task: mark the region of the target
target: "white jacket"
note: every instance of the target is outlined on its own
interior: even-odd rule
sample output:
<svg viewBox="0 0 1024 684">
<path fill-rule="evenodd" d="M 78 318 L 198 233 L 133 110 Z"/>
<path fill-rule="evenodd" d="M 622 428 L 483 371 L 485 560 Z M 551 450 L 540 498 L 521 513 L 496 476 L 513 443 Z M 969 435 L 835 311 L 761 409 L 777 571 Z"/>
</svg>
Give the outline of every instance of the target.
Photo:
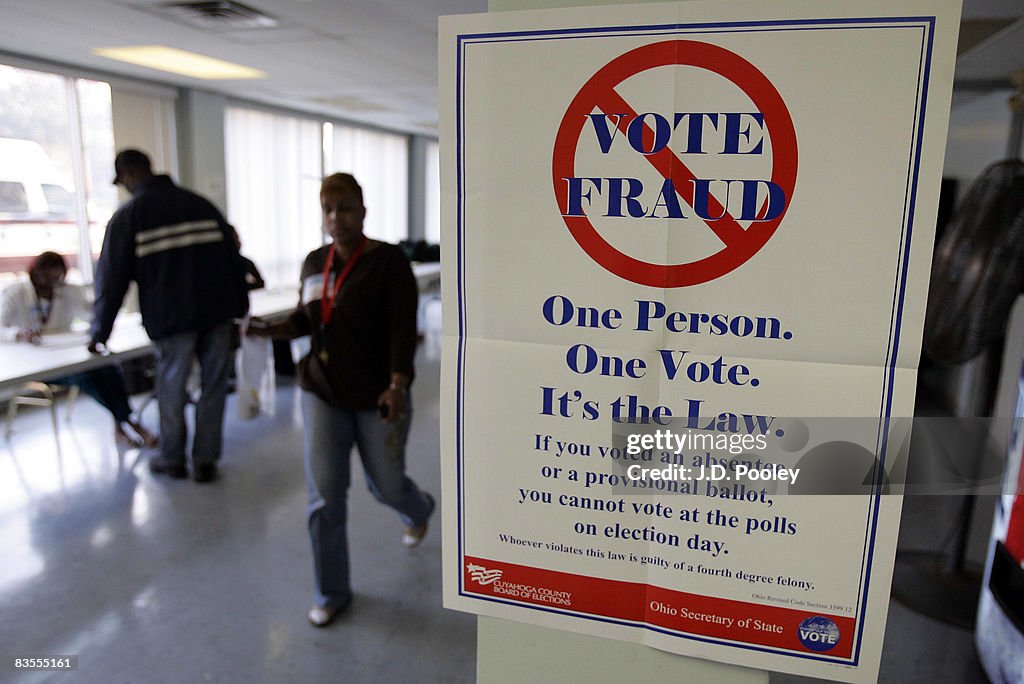
<svg viewBox="0 0 1024 684">
<path fill-rule="evenodd" d="M 40 312 L 34 288 L 29 280 L 24 280 L 6 287 L 0 294 L 0 340 L 11 341 L 15 339 L 18 331 L 40 327 Z M 70 331 L 75 321 L 89 322 L 92 316 L 92 309 L 87 287 L 64 283 L 55 289 L 51 310 L 46 324 L 40 331 L 44 333 L 58 333 Z"/>
</svg>

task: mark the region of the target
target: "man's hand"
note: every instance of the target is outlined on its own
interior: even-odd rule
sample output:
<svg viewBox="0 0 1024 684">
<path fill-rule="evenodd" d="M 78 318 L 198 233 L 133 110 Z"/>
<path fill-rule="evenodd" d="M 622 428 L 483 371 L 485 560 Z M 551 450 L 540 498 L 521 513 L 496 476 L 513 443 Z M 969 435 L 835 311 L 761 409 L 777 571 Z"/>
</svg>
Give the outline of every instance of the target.
<svg viewBox="0 0 1024 684">
<path fill-rule="evenodd" d="M 90 342 L 87 348 L 91 354 L 105 356 L 110 352 L 103 343 L 95 342 Z"/>
</svg>

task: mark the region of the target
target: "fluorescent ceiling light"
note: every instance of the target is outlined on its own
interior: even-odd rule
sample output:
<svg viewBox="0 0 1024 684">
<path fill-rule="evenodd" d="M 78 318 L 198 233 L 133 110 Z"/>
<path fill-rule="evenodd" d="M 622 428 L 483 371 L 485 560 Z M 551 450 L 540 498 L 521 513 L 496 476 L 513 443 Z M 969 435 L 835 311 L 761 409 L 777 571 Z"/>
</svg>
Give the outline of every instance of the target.
<svg viewBox="0 0 1024 684">
<path fill-rule="evenodd" d="M 266 78 L 266 73 L 260 70 L 170 47 L 158 45 L 130 46 L 93 49 L 94 54 L 116 60 L 164 71 L 206 80 L 251 79 Z"/>
</svg>

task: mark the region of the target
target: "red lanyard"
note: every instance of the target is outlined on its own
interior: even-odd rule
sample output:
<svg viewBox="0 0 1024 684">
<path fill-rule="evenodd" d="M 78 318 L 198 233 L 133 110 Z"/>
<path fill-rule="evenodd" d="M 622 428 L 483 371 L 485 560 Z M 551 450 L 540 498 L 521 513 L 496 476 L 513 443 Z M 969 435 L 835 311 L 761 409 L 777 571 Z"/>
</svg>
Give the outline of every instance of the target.
<svg viewBox="0 0 1024 684">
<path fill-rule="evenodd" d="M 322 297 L 320 301 L 321 315 L 321 326 L 328 325 L 332 317 L 335 303 L 340 289 L 358 260 L 367 242 L 367 238 L 363 236 L 359 244 L 346 263 L 341 272 L 336 278 L 331 293 L 328 292 L 328 283 L 336 249 L 336 243 L 332 243 L 329 250 L 323 274 L 323 286 Z"/>
</svg>

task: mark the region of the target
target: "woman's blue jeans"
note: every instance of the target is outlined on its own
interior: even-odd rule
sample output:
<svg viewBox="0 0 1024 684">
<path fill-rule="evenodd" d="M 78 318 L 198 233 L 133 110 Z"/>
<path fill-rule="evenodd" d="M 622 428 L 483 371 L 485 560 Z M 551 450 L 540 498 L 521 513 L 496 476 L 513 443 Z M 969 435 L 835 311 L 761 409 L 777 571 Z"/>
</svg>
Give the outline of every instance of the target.
<svg viewBox="0 0 1024 684">
<path fill-rule="evenodd" d="M 305 434 L 305 465 L 308 493 L 308 525 L 314 560 L 314 602 L 321 607 L 339 607 L 347 604 L 351 597 L 346 525 L 347 521 L 347 492 L 350 482 L 350 454 L 354 443 L 358 448 L 369 490 L 377 500 L 395 510 L 407 527 L 424 525 L 432 513 L 433 503 L 405 473 L 405 449 L 411 418 L 411 409 L 403 419 L 392 423 L 383 421 L 377 410 L 355 411 L 332 407 L 312 393 L 303 391 L 301 397 Z"/>
</svg>

